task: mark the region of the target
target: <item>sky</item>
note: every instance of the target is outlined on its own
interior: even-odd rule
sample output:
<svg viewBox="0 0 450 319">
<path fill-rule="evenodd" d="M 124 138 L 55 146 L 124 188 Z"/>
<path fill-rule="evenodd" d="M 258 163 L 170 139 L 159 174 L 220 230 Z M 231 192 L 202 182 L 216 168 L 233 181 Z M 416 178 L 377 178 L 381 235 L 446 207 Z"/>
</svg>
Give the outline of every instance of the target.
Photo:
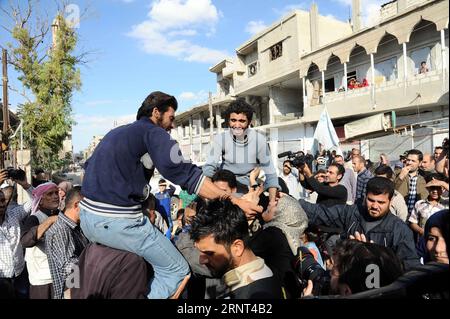
<svg viewBox="0 0 450 319">
<path fill-rule="evenodd" d="M 79 13 L 86 12 L 76 27 L 79 38 L 77 53 L 89 52 L 87 64 L 80 66 L 82 85 L 81 90 L 74 93 L 72 104 L 73 115 L 76 122 L 72 134 L 75 153 L 87 148 L 94 135 L 104 135 L 115 126 L 132 122 L 140 105 L 147 95 L 154 91 L 162 91 L 176 96 L 179 102 L 178 113 L 207 100 L 208 92 L 216 93 L 216 77 L 208 69 L 226 57 L 234 57 L 235 49 L 259 32 L 294 9 L 309 10 L 313 1 L 276 0 L 92 0 L 71 0 L 65 18 L 70 19 Z M 321 15 L 330 16 L 343 21 L 349 21 L 351 0 L 315 0 Z M 376 21 L 380 5 L 389 0 L 361 0 L 363 24 L 368 25 Z M 42 0 L 37 2 L 41 12 L 46 12 L 51 16 L 55 14 L 54 0 Z M 25 101 L 18 93 L 10 91 L 9 98 L 12 110 Z M 21 89 L 17 74 L 11 66 L 8 71 L 11 86 Z M 0 28 L 0 43 L 3 47 L 11 39 L 4 30 Z M 0 25 L 8 25 L 8 20 L 0 12 Z M 8 0 L 0 0 L 0 7 L 8 9 Z M 18 0 L 21 5 L 26 0 Z"/>
</svg>

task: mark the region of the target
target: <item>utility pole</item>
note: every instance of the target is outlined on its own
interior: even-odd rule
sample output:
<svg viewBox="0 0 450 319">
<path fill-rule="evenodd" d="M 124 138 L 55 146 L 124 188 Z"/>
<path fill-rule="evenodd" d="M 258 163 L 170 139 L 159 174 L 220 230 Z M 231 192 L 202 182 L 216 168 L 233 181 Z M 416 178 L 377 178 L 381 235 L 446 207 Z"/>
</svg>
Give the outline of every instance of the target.
<svg viewBox="0 0 450 319">
<path fill-rule="evenodd" d="M 3 118 L 3 124 L 1 140 L 1 151 L 0 168 L 4 168 L 4 152 L 8 145 L 9 123 L 8 99 L 8 87 L 7 64 L 7 53 L 6 49 L 2 49 L 2 72 L 3 76 L 2 80 L 3 88 L 3 97 L 2 101 L 3 107 L 2 106 Z"/>
<path fill-rule="evenodd" d="M 209 93 L 208 100 L 209 108 L 209 112 L 210 130 L 210 143 L 212 143 L 213 142 L 214 128 L 213 108 L 212 101 L 212 95 L 210 91 Z"/>
</svg>

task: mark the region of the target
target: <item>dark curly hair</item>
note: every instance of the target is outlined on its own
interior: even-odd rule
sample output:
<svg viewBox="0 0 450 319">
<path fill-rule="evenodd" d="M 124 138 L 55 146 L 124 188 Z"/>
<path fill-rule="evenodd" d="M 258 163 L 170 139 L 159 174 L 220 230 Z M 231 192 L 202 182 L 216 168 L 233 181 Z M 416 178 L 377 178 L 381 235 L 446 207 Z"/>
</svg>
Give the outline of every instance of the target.
<svg viewBox="0 0 450 319">
<path fill-rule="evenodd" d="M 147 97 L 142 104 L 137 113 L 136 119 L 138 120 L 143 117 L 150 117 L 155 107 L 162 113 L 165 113 L 171 106 L 176 112 L 178 105 L 178 103 L 175 97 L 159 91 L 156 91 L 147 96 Z"/>
<path fill-rule="evenodd" d="M 252 107 L 246 102 L 242 99 L 238 99 L 238 100 L 231 102 L 225 113 L 225 117 L 228 122 L 232 113 L 241 114 L 241 113 L 246 115 L 248 122 L 251 123 L 254 111 Z"/>
</svg>

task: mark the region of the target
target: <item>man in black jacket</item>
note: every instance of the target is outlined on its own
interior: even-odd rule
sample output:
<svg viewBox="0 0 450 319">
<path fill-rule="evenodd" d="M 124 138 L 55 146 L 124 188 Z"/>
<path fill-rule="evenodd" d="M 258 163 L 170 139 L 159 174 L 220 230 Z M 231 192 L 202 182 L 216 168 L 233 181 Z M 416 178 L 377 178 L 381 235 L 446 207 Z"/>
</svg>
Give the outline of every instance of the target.
<svg viewBox="0 0 450 319">
<path fill-rule="evenodd" d="M 317 182 L 307 164 L 299 167 L 299 178 L 302 185 L 307 189 L 315 191 L 318 195 L 316 203 L 328 206 L 346 204 L 347 200 L 347 190 L 344 185 L 339 185 L 345 173 L 345 168 L 339 164 L 333 163 L 328 167 L 324 183 Z"/>
<path fill-rule="evenodd" d="M 326 207 L 322 205 L 312 204 L 300 199 L 300 204 L 307 214 L 309 221 L 309 225 L 319 225 L 340 228 L 344 230 L 341 234 L 341 239 L 356 238 L 365 241 L 369 241 L 392 249 L 403 263 L 407 271 L 412 267 L 420 265 L 414 243 L 412 231 L 409 228 L 402 220 L 390 213 L 390 201 L 394 192 L 394 185 L 391 181 L 383 177 L 377 177 L 370 179 L 367 185 L 367 194 L 365 206 L 347 205 L 338 205 L 331 207 Z"/>
</svg>

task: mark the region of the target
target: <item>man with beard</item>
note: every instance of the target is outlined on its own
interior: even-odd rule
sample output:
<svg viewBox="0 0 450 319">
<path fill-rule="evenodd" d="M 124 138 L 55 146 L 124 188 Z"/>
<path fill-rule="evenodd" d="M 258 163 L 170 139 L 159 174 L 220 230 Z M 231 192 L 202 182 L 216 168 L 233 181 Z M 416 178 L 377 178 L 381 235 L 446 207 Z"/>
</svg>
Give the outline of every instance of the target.
<svg viewBox="0 0 450 319">
<path fill-rule="evenodd" d="M 283 171 L 281 175 L 280 174 L 281 179 L 285 182 L 287 187 L 289 191 L 289 195 L 290 195 L 296 199 L 304 198 L 304 191 L 299 182 L 298 177 L 298 171 L 297 169 L 292 167 L 292 162 L 289 160 L 285 160 L 283 163 Z M 303 196 L 300 195 L 302 194 Z"/>
<path fill-rule="evenodd" d="M 45 241 L 45 235 L 47 231 L 56 221 L 60 212 L 59 207 L 60 203 L 59 192 L 57 185 L 51 182 L 38 185 L 32 192 L 33 197 L 31 215 L 27 217 L 22 228 L 21 243 L 24 248 L 26 248 L 25 259 L 30 281 L 30 289 L 29 293 L 30 299 L 51 299 L 53 292 L 53 287 L 51 274 L 49 266 Z"/>
<path fill-rule="evenodd" d="M 346 172 L 343 166 L 339 164 L 334 163 L 327 168 L 327 172 L 325 176 L 325 182 L 321 183 L 315 179 L 307 164 L 299 168 L 299 176 L 302 186 L 310 190 L 315 191 L 318 195 L 316 203 L 328 206 L 346 204 L 347 200 L 347 190 L 340 182 Z"/>
<path fill-rule="evenodd" d="M 230 299 L 280 299 L 282 295 L 281 283 L 273 274 L 262 258 L 256 256 L 248 246 L 249 236 L 247 218 L 239 208 L 228 201 L 214 201 L 208 203 L 204 211 L 195 217 L 190 230 L 191 238 L 195 243 L 196 248 L 200 251 L 199 262 L 209 268 L 214 277 L 219 278 L 223 277 L 225 284 L 230 288 Z"/>
<path fill-rule="evenodd" d="M 226 116 L 230 129 L 216 136 L 213 142 L 209 156 L 203 168 L 203 172 L 207 177 L 212 177 L 217 170 L 222 169 L 230 170 L 236 175 L 238 183 L 238 193 L 247 193 L 249 184 L 249 174 L 255 167 L 259 166 L 265 172 L 266 178 L 264 188 L 269 191 L 269 195 L 270 201 L 274 202 L 276 197 L 276 192 L 279 188 L 278 179 L 275 168 L 272 162 L 269 148 L 265 137 L 249 127 L 252 120 L 253 110 L 251 106 L 243 100 L 238 100 L 231 103 L 226 112 Z M 259 185 L 249 185 L 256 187 Z"/>
<path fill-rule="evenodd" d="M 426 182 L 424 178 L 419 174 L 419 168 L 421 163 L 423 159 L 423 153 L 419 150 L 414 149 L 408 151 L 405 165 L 397 176 L 394 181 L 396 190 L 400 192 L 405 199 L 408 209 L 408 218 L 411 213 L 417 201 L 428 198 L 428 192 L 426 189 Z"/>
<path fill-rule="evenodd" d="M 263 209 L 252 202 L 237 198 L 215 186 L 210 179 L 203 175 L 201 169 L 190 162 L 184 160 L 177 142 L 171 139 L 168 133 L 172 128 L 178 103 L 175 97 L 161 92 L 152 92 L 144 101 L 138 111 L 135 122 L 114 129 L 105 136 L 85 164 L 85 174 L 82 187 L 83 199 L 80 203 L 80 224 L 84 234 L 90 241 L 114 248 L 131 252 L 143 257 L 154 268 L 154 276 L 151 282 L 150 299 L 166 299 L 173 295 L 182 282 L 189 274 L 189 266 L 183 257 L 173 245 L 150 221 L 142 212 L 142 204 L 150 194 L 149 182 L 155 168 L 168 180 L 186 190 L 191 194 L 196 194 L 206 199 L 229 199 L 250 215 L 256 214 Z"/>
<path fill-rule="evenodd" d="M 369 241 L 392 249 L 404 265 L 406 270 L 416 266 L 420 265 L 413 238 L 413 234 L 411 230 L 402 220 L 390 213 L 390 202 L 394 193 L 394 187 L 393 182 L 386 178 L 382 177 L 375 177 L 370 179 L 367 185 L 367 194 L 365 202 L 365 206 L 359 205 L 338 205 L 331 207 L 313 204 L 300 200 L 300 204 L 307 214 L 309 221 L 309 226 L 319 226 L 336 227 L 344 230 L 340 235 L 341 239 L 351 239 L 355 238 L 359 240 Z"/>
</svg>

